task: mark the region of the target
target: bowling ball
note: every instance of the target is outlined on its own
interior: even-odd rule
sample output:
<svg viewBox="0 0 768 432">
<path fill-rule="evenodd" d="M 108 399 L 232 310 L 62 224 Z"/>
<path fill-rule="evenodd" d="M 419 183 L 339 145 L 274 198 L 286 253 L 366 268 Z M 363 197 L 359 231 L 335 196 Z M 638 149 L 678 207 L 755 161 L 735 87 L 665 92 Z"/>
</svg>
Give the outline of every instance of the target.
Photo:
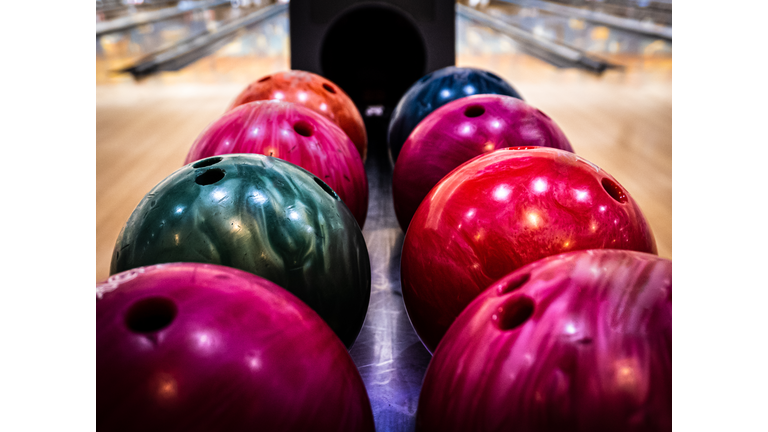
<svg viewBox="0 0 768 432">
<path fill-rule="evenodd" d="M 363 119 L 350 97 L 339 87 L 328 79 L 312 73 L 298 70 L 289 70 L 265 76 L 253 82 L 235 98 L 229 109 L 253 101 L 274 99 L 303 105 L 338 125 L 351 139 L 358 151 L 361 158 L 365 162 L 367 151 L 367 136 Z"/>
<path fill-rule="evenodd" d="M 392 164 L 397 162 L 400 151 L 406 140 L 413 130 L 425 117 L 438 108 L 450 102 L 460 98 L 477 94 L 500 94 L 522 99 L 516 90 L 504 80 L 491 72 L 472 68 L 455 67 L 451 66 L 438 70 L 426 75 L 413 84 L 402 97 L 393 111 L 388 128 L 388 140 L 390 156 Z"/>
<path fill-rule="evenodd" d="M 517 146 L 539 146 L 555 148 L 573 152 L 571 145 L 559 127 L 545 114 L 517 98 L 501 95 L 476 95 L 462 98 L 446 104 L 429 114 L 412 132 L 401 151 L 393 173 L 393 187 L 394 209 L 401 227 L 405 231 L 418 206 L 427 194 L 441 179 L 455 168 L 474 157 L 501 148 Z"/>
<path fill-rule="evenodd" d="M 225 265 L 257 274 L 283 287 L 313 308 L 350 348 L 362 327 L 369 303 L 371 280 L 370 264 L 364 237 L 352 215 L 335 192 L 318 178 L 301 168 L 277 158 L 252 153 L 212 157 L 184 166 L 163 180 L 145 196 L 133 212 L 116 241 L 111 264 L 111 274 L 142 266 L 172 262 L 195 262 Z"/>
<path fill-rule="evenodd" d="M 401 278 L 404 301 L 411 322 L 425 346 L 432 352 L 454 319 L 487 286 L 517 268 L 545 257 L 575 250 L 598 249 L 625 249 L 656 254 L 656 244 L 649 225 L 629 193 L 611 176 L 590 162 L 570 152 L 543 147 L 499 149 L 475 158 L 456 169 L 440 181 L 424 199 L 415 214 L 405 236 L 401 259 Z"/>
<path fill-rule="evenodd" d="M 646 253 L 612 250 L 589 250 L 553 256 L 523 267 L 493 284 L 463 311 L 441 341 L 427 370 L 419 400 L 416 421 L 420 431 L 624 431 L 672 431 L 672 262 Z"/>
<path fill-rule="evenodd" d="M 293 103 L 274 101 L 259 101 L 240 105 L 209 125 L 197 138 L 186 157 L 186 164 L 211 156 L 234 153 L 256 153 L 276 157 L 300 166 L 321 179 L 333 189 L 352 212 L 361 228 L 364 224 L 368 207 L 368 185 L 363 163 L 354 145 L 338 126 L 307 108 Z"/>
<path fill-rule="evenodd" d="M 97 286 L 96 319 L 97 429 L 115 431 L 237 431 L 374 430 L 372 411 L 362 379 L 344 346 L 318 315 L 290 293 L 263 278 L 224 266 L 190 263 L 175 263 L 138 268 L 114 275 Z"/>
</svg>

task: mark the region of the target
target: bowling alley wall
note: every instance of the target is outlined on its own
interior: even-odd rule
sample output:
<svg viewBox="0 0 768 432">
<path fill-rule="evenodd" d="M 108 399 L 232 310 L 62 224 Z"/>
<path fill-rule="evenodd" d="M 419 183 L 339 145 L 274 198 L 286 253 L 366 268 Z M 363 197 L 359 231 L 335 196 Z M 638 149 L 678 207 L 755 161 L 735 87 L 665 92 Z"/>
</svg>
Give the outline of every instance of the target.
<svg viewBox="0 0 768 432">
<path fill-rule="evenodd" d="M 301 0 L 101 1 L 96 3 L 96 430 L 255 430 L 478 431 L 485 430 L 672 431 L 672 0 Z"/>
</svg>

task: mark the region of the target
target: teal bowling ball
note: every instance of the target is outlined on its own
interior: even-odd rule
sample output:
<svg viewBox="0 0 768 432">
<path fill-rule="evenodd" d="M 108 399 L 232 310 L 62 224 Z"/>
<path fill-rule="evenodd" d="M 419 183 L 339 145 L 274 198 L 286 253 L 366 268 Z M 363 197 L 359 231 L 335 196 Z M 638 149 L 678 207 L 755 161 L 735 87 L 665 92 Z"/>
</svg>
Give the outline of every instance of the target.
<svg viewBox="0 0 768 432">
<path fill-rule="evenodd" d="M 114 274 L 137 267 L 170 262 L 192 262 L 217 264 L 245 270 L 269 280 L 288 290 L 316 311 L 329 325 L 348 348 L 352 346 L 363 324 L 370 298 L 371 275 L 369 257 L 363 235 L 353 215 L 335 192 L 321 180 L 300 167 L 273 157 L 251 154 L 234 154 L 206 158 L 180 168 L 155 186 L 139 203 L 119 235 L 113 252 L 110 273 Z"/>
</svg>

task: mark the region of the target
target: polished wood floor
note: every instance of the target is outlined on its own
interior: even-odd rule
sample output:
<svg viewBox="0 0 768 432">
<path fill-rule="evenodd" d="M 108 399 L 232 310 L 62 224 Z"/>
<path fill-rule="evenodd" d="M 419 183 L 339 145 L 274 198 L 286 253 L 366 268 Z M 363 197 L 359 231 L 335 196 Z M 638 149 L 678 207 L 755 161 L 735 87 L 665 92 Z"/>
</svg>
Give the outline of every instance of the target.
<svg viewBox="0 0 768 432">
<path fill-rule="evenodd" d="M 526 55 L 494 55 L 460 55 L 457 60 L 457 65 L 479 67 L 493 71 L 513 84 L 528 102 L 542 110 L 558 123 L 568 137 L 577 153 L 609 172 L 626 188 L 639 204 L 655 233 L 660 257 L 672 258 L 672 103 L 671 60 L 624 59 L 631 67 L 623 71 L 610 71 L 599 77 L 581 71 L 557 69 Z M 97 85 L 96 110 L 97 115 L 96 280 L 108 278 L 112 250 L 119 231 L 143 196 L 156 184 L 181 166 L 191 144 L 204 127 L 219 117 L 231 101 L 249 82 L 265 74 L 288 68 L 287 58 L 277 57 L 239 63 L 203 59 L 179 73 L 167 73 L 140 83 L 125 80 L 103 80 Z"/>
</svg>

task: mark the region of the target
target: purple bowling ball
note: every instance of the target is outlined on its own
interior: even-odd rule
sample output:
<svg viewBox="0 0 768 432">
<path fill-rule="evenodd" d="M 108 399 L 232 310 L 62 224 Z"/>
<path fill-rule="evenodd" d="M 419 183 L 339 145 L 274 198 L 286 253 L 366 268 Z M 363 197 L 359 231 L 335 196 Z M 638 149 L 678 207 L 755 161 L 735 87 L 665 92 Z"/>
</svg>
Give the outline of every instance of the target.
<svg viewBox="0 0 768 432">
<path fill-rule="evenodd" d="M 372 411 L 361 377 L 342 342 L 315 312 L 287 291 L 259 276 L 224 266 L 194 263 L 172 263 L 138 268 L 117 274 L 97 286 L 96 318 L 97 340 L 97 429 L 104 431 L 249 431 L 257 430 L 306 431 L 374 430 Z"/>
<path fill-rule="evenodd" d="M 571 145 L 557 124 L 541 111 L 514 97 L 494 94 L 482 94 L 458 99 L 438 108 L 421 121 L 409 136 L 400 153 L 393 174 L 393 195 L 395 212 L 401 228 L 405 231 L 423 199 L 440 180 L 457 167 L 475 157 L 501 148 L 512 147 L 548 147 L 573 152 Z"/>
<path fill-rule="evenodd" d="M 461 313 L 441 341 L 428 368 L 420 396 L 417 414 L 417 430 L 424 431 L 650 431 L 672 431 L 672 262 L 646 253 L 618 250 L 587 250 L 552 256 L 522 267 L 491 285 Z"/>
</svg>

